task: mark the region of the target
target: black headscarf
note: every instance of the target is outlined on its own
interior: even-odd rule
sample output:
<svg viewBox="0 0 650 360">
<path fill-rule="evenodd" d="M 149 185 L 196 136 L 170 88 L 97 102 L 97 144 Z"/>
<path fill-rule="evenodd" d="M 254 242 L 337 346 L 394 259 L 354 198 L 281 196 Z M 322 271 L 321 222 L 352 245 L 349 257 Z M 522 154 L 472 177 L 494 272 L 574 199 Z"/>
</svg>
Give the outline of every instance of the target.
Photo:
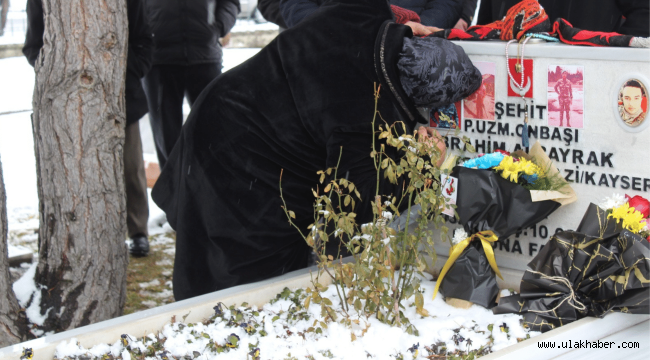
<svg viewBox="0 0 650 360">
<path fill-rule="evenodd" d="M 467 56 L 461 47 L 443 39 L 433 37 L 415 38 L 404 38 L 402 52 L 397 63 L 400 74 L 400 82 L 406 93 L 418 107 L 438 107 L 451 104 L 474 92 L 480 85 L 481 74 L 479 70 L 470 63 L 459 60 Z"/>
</svg>

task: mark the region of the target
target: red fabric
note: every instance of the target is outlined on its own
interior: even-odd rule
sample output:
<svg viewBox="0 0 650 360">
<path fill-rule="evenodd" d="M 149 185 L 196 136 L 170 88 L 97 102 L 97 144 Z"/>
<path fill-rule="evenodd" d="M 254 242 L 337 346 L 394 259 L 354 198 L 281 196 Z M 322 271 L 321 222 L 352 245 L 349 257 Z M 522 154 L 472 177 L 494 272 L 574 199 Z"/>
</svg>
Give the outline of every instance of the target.
<svg viewBox="0 0 650 360">
<path fill-rule="evenodd" d="M 597 32 L 593 31 L 581 30 L 575 35 L 573 37 L 574 40 L 587 40 L 592 38 L 596 36 L 600 36 L 600 40 L 604 40 L 609 43 L 610 38 L 613 36 L 618 36 L 623 35 L 613 32 L 608 33 L 602 32 Z"/>
<path fill-rule="evenodd" d="M 516 39 L 521 39 L 525 33 L 545 33 L 551 31 L 550 34 L 556 34 L 563 43 L 574 45 L 601 46 L 629 47 L 634 36 L 620 34 L 590 31 L 574 28 L 566 19 L 558 18 L 552 26 L 545 11 L 536 0 L 523 0 L 510 8 L 503 19 L 486 25 L 472 26 L 465 31 L 454 29 L 447 29 L 436 32 L 430 35 L 451 40 L 481 40 L 500 39 L 506 41 Z M 647 102 L 643 110 L 647 111 Z"/>
<path fill-rule="evenodd" d="M 466 32 L 462 30 L 453 28 L 455 29 L 451 29 L 451 30 L 447 38 L 447 39 L 452 40 L 462 40 L 473 39 L 474 37 Z"/>
<path fill-rule="evenodd" d="M 548 32 L 551 28 L 548 16 L 537 0 L 523 0 L 509 9 L 505 17 L 501 20 L 485 25 L 473 26 L 467 29 L 466 34 L 461 34 L 461 30 L 449 29 L 431 34 L 434 36 L 458 40 L 481 40 L 498 39 L 505 40 L 520 39 L 526 32 Z"/>
<path fill-rule="evenodd" d="M 486 26 L 474 26 L 465 31 L 457 29 L 447 29 L 436 32 L 428 36 L 442 37 L 451 40 L 480 40 L 499 39 L 499 30 L 497 29 L 490 28 Z"/>
<path fill-rule="evenodd" d="M 419 16 L 416 12 L 393 5 L 391 5 L 391 9 L 395 17 L 395 22 L 399 24 L 404 24 L 409 21 L 418 22 L 416 23 L 421 23 L 421 20 Z"/>
<path fill-rule="evenodd" d="M 514 39 L 520 39 L 523 35 L 534 27 L 549 19 L 545 11 L 540 5 L 537 0 L 523 0 L 508 10 L 504 19 L 487 25 L 501 30 L 501 39 L 506 41 Z M 515 28 L 518 19 L 521 19 L 521 23 L 520 28 Z"/>
<path fill-rule="evenodd" d="M 557 34 L 562 42 L 573 45 L 601 46 L 607 46 L 628 47 L 633 37 L 628 35 L 624 35 L 613 32 L 608 33 L 583 30 L 573 27 L 573 25 L 566 20 L 559 17 L 554 23 L 552 33 Z"/>
<path fill-rule="evenodd" d="M 476 27 L 476 29 L 474 29 L 474 33 L 475 33 L 480 36 L 480 39 L 484 39 L 484 38 L 495 30 L 496 29 L 492 28 L 485 26 L 487 27 Z"/>
</svg>

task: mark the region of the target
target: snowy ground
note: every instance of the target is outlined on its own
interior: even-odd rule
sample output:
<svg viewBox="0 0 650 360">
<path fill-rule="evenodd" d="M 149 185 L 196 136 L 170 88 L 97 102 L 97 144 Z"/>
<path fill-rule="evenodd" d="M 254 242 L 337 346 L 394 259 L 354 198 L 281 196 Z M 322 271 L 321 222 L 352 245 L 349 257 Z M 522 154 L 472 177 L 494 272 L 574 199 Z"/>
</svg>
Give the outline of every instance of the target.
<svg viewBox="0 0 650 360">
<path fill-rule="evenodd" d="M 55 355 L 59 359 L 72 359 L 86 356 L 99 358 L 108 353 L 117 359 L 150 358 L 154 356 L 181 359 L 189 358 L 212 359 L 367 359 L 419 359 L 472 358 L 505 348 L 540 333 L 527 331 L 520 324 L 520 315 L 495 315 L 490 311 L 477 305 L 465 310 L 449 306 L 439 297 L 432 301 L 434 283 L 423 278 L 421 289 L 424 299 L 424 307 L 431 315 L 423 316 L 416 313 L 412 298 L 404 302 L 404 314 L 419 331 L 419 335 L 410 334 L 398 327 L 392 327 L 379 321 L 373 316 L 367 317 L 350 309 L 351 327 L 324 319 L 319 305 L 312 302 L 304 308 L 306 295 L 304 290 L 290 291 L 286 289 L 273 300 L 260 309 L 243 304 L 239 307 L 228 308 L 217 306 L 213 317 L 201 323 L 185 324 L 181 321 L 173 322 L 141 339 L 141 334 L 125 334 L 128 346 L 119 341 L 113 344 L 98 344 L 90 349 L 81 348 L 74 339 L 58 344 Z M 331 286 L 321 295 L 333 301 L 332 309 L 340 309 L 336 290 Z M 339 319 L 345 318 L 345 314 L 339 310 Z"/>
</svg>

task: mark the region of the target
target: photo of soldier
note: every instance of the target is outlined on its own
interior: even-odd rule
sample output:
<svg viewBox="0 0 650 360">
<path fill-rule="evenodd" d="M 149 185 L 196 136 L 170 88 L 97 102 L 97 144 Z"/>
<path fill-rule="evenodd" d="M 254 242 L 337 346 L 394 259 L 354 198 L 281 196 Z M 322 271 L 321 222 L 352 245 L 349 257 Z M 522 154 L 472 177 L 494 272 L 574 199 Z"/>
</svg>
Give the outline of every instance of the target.
<svg viewBox="0 0 650 360">
<path fill-rule="evenodd" d="M 550 65 L 548 69 L 548 85 L 547 89 L 548 113 L 548 122 L 549 126 L 576 128 L 583 128 L 583 110 L 584 104 L 583 67 L 567 65 L 560 66 Z"/>
<path fill-rule="evenodd" d="M 621 119 L 627 126 L 635 128 L 641 125 L 646 120 L 648 108 L 647 93 L 647 89 L 643 82 L 637 79 L 628 79 L 620 88 L 618 95 L 618 113 Z"/>
<path fill-rule="evenodd" d="M 478 61 L 473 64 L 478 68 L 482 75 L 482 83 L 478 90 L 464 100 L 464 117 L 472 119 L 495 121 L 495 86 L 496 64 L 492 62 L 478 62 Z"/>
</svg>

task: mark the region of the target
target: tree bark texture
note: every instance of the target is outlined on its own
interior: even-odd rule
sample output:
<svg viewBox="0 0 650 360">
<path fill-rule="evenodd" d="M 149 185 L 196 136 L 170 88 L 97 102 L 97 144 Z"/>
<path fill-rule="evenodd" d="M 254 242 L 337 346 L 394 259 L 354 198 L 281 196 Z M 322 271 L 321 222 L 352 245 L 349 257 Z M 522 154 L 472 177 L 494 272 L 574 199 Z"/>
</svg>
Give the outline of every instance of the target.
<svg viewBox="0 0 650 360">
<path fill-rule="evenodd" d="M 0 160 L 0 348 L 22 341 L 26 332 L 26 326 L 24 314 L 21 310 L 18 302 L 12 288 L 12 284 L 8 265 L 7 230 L 6 203 L 6 196 L 3 179 L 2 165 Z"/>
<path fill-rule="evenodd" d="M 44 44 L 36 64 L 36 81 L 33 100 L 33 124 L 40 206 L 39 259 L 35 280 L 42 287 L 41 314 L 47 316 L 42 330 L 62 331 L 121 315 L 126 297 L 126 269 L 128 262 L 125 213 L 126 205 L 122 164 L 125 121 L 124 83 L 126 68 L 127 34 L 126 0 L 43 0 L 44 20 Z"/>
</svg>

